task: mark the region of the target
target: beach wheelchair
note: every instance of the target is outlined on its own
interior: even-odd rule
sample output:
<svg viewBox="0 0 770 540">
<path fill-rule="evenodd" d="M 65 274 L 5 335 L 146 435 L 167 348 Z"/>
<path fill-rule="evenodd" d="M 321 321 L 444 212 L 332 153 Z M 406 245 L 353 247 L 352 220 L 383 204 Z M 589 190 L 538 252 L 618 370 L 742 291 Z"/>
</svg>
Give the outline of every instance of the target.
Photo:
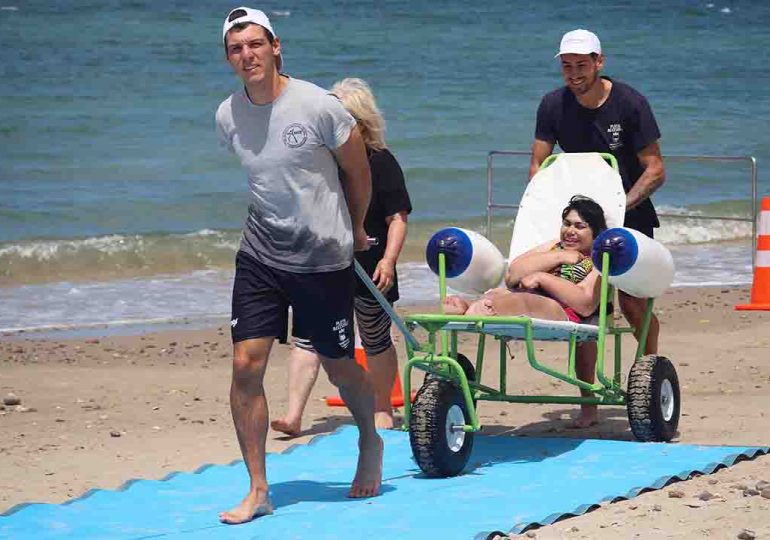
<svg viewBox="0 0 770 540">
<path fill-rule="evenodd" d="M 661 295 L 673 280 L 673 263 L 669 252 L 661 245 L 635 231 L 621 227 L 625 211 L 625 195 L 614 156 L 601 154 L 558 154 L 549 157 L 527 187 L 515 223 L 509 260 L 526 250 L 557 237 L 561 210 L 572 195 L 581 194 L 595 199 L 604 209 L 609 229 L 597 237 L 593 246 L 594 265 L 601 269 L 601 287 L 598 319 L 589 323 L 545 320 L 522 316 L 447 315 L 439 313 L 412 314 L 402 320 L 390 309 L 391 316 L 405 337 L 408 360 L 403 373 L 404 396 L 411 396 L 411 376 L 414 369 L 427 372 L 412 404 L 407 399 L 404 408 L 404 429 L 408 429 L 413 456 L 422 471 L 429 477 L 446 477 L 460 474 L 470 458 L 475 433 L 482 429 L 476 409 L 480 401 L 550 404 L 588 404 L 625 406 L 632 433 L 640 441 L 669 441 L 676 435 L 680 410 L 680 392 L 676 370 L 669 359 L 660 355 L 642 355 L 653 311 L 653 297 Z M 483 257 L 485 250 L 499 251 L 482 235 L 461 229 L 451 228 L 437 232 L 427 246 L 428 263 L 438 275 L 441 304 L 449 287 L 462 289 L 465 272 L 475 270 L 475 280 L 495 287 L 503 278 L 496 257 Z M 589 397 L 566 395 L 527 395 L 508 392 L 506 376 L 509 368 L 509 342 L 522 341 L 529 367 L 594 395 Z M 638 343 L 624 389 L 622 385 L 622 337 L 635 329 L 616 325 L 609 311 L 615 287 L 648 300 Z M 597 342 L 596 383 L 583 382 L 576 375 L 576 348 L 583 341 Z M 539 361 L 535 348 L 538 341 L 564 342 L 567 346 L 565 370 L 555 369 Z M 481 380 L 488 337 L 499 344 L 499 380 L 495 383 Z M 475 363 L 458 350 L 458 335 L 468 333 L 477 336 Z M 606 361 L 607 340 L 614 341 L 614 362 Z M 427 342 L 421 344 L 412 333 L 420 327 L 427 335 Z M 468 247 L 481 253 L 468 254 Z"/>
</svg>

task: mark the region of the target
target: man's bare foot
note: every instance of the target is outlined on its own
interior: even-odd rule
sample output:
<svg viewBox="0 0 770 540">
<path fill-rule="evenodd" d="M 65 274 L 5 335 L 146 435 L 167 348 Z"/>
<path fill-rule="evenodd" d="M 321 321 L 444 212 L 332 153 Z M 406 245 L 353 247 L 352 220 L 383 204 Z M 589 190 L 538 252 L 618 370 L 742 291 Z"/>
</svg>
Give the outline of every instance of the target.
<svg viewBox="0 0 770 540">
<path fill-rule="evenodd" d="M 382 465 L 384 449 L 383 440 L 376 434 L 376 439 L 366 445 L 359 444 L 359 453 L 357 469 L 348 496 L 352 498 L 365 498 L 379 495 L 379 491 L 382 477 Z"/>
<path fill-rule="evenodd" d="M 467 302 L 463 299 L 459 297 L 455 296 L 449 296 L 445 298 L 443 305 L 443 310 L 445 314 L 454 315 L 460 315 L 464 314 L 467 310 L 469 306 Z"/>
<path fill-rule="evenodd" d="M 300 435 L 301 429 L 300 422 L 293 423 L 281 418 L 272 421 L 270 425 L 273 430 L 280 432 L 292 437 L 296 437 Z"/>
<path fill-rule="evenodd" d="M 583 429 L 591 427 L 599 423 L 597 405 L 583 405 L 579 416 L 570 425 L 571 428 L 576 429 Z"/>
<path fill-rule="evenodd" d="M 375 427 L 378 429 L 394 429 L 394 420 L 392 410 L 389 411 L 376 411 L 374 414 Z"/>
<path fill-rule="evenodd" d="M 245 523 L 257 518 L 273 513 L 273 507 L 266 493 L 258 492 L 250 492 L 241 502 L 238 506 L 219 514 L 219 518 L 222 523 L 231 524 L 238 524 Z"/>
</svg>

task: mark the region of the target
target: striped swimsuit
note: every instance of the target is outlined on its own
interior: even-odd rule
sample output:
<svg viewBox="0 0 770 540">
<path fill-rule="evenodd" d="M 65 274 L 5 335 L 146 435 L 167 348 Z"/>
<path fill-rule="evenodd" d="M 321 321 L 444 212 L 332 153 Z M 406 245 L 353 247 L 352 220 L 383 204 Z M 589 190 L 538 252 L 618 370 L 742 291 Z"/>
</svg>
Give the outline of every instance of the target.
<svg viewBox="0 0 770 540">
<path fill-rule="evenodd" d="M 556 267 L 551 274 L 576 284 L 582 282 L 590 273 L 594 267 L 593 263 L 590 257 L 586 257 L 576 264 L 563 264 Z M 572 308 L 560 302 L 559 302 L 568 318 L 572 322 L 582 322 L 583 318 Z M 552 251 L 563 250 L 561 243 L 557 243 L 552 249 Z"/>
</svg>

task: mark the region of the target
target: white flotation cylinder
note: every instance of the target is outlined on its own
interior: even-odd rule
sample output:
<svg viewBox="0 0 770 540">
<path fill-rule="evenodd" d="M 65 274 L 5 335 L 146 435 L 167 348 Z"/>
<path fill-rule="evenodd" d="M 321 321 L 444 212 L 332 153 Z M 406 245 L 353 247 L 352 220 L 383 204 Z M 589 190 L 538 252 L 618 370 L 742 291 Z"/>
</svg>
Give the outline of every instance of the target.
<svg viewBox="0 0 770 540">
<path fill-rule="evenodd" d="M 498 249 L 484 236 L 474 231 L 453 227 L 449 227 L 436 232 L 429 241 L 426 247 L 426 257 L 428 265 L 433 272 L 438 276 L 438 256 L 440 251 L 445 253 L 447 285 L 457 291 L 470 294 L 481 294 L 492 288 L 497 287 L 503 279 L 506 267 L 505 259 Z"/>
<path fill-rule="evenodd" d="M 674 275 L 674 263 L 670 251 L 659 242 L 635 230 L 624 227 L 618 227 L 605 230 L 595 239 L 592 250 L 592 259 L 598 271 L 602 271 L 602 253 L 606 252 L 610 253 L 609 283 L 630 295 L 641 298 L 654 298 L 659 296 L 671 285 Z"/>
</svg>

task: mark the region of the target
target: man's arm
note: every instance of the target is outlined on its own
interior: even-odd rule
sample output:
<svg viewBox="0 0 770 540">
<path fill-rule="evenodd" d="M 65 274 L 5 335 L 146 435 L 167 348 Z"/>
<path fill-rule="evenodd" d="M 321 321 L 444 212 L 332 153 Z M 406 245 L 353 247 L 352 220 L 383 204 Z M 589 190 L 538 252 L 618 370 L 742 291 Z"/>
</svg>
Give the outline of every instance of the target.
<svg viewBox="0 0 770 540">
<path fill-rule="evenodd" d="M 659 146 L 657 141 L 646 146 L 639 151 L 637 155 L 644 170 L 643 174 L 639 178 L 627 193 L 626 210 L 632 209 L 651 196 L 665 181 L 665 169 Z"/>
<path fill-rule="evenodd" d="M 541 164 L 552 152 L 554 147 L 554 143 L 548 142 L 543 140 L 535 139 L 532 148 L 532 153 L 529 172 L 529 181 L 536 174 Z"/>
<path fill-rule="evenodd" d="M 368 249 L 367 235 L 363 225 L 371 196 L 371 174 L 364 143 L 357 126 L 354 126 L 351 130 L 348 140 L 333 151 L 336 159 L 343 172 L 342 179 L 348 207 L 353 227 L 354 241 L 354 249 L 358 251 Z"/>
</svg>

